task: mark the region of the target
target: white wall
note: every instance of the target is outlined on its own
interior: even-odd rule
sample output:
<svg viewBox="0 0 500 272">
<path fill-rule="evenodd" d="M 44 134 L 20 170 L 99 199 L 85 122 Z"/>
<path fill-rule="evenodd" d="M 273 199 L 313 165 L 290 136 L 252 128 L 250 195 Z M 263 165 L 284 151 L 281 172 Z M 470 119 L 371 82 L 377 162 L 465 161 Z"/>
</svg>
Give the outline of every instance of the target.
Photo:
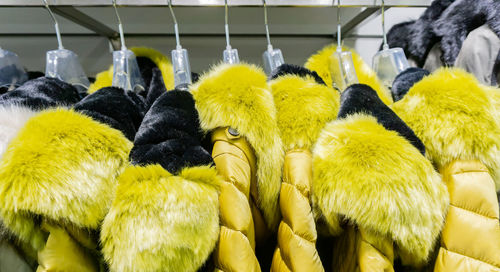
<svg viewBox="0 0 500 272">
<path fill-rule="evenodd" d="M 286 62 L 302 65 L 310 55 L 324 46 L 335 41 L 332 34 L 336 31 L 335 22 L 336 18 L 335 9 L 329 8 L 269 8 L 269 17 L 273 46 L 282 50 Z M 44 9 L 38 8 L 0 8 L 0 47 L 17 52 L 23 64 L 30 70 L 44 71 L 45 51 L 57 48 L 52 22 Z M 212 64 L 219 62 L 225 45 L 225 39 L 223 35 L 223 8 L 176 8 L 181 31 L 190 35 L 181 37 L 182 45 L 189 50 L 192 70 L 199 72 L 207 69 Z M 119 8 L 126 32 L 135 34 L 126 37 L 127 46 L 147 46 L 155 48 L 168 55 L 176 43 L 172 36 L 158 35 L 172 32 L 171 20 L 167 8 Z M 260 64 L 262 52 L 266 49 L 262 12 L 261 8 L 231 8 L 230 13 L 230 29 L 232 34 L 239 34 L 231 38 L 232 47 L 239 49 L 240 59 L 248 62 Z M 78 55 L 88 75 L 93 75 L 105 69 L 112 61 L 107 39 L 97 36 L 80 36 L 93 33 L 65 19 L 59 17 L 62 33 L 71 35 L 63 35 L 63 42 L 66 48 L 75 51 Z M 370 65 L 372 56 L 377 52 L 381 42 L 381 38 L 345 38 L 345 44 L 354 48 Z M 417 18 L 425 10 L 421 8 L 391 8 L 386 13 L 386 25 L 388 30 L 395 23 Z M 80 8 L 84 12 L 93 16 L 115 30 L 115 20 L 111 8 Z M 352 33 L 359 35 L 382 35 L 380 16 L 373 19 Z M 358 13 L 360 8 L 344 8 L 341 16 L 346 20 Z M 156 33 L 156 36 L 139 36 L 144 33 Z"/>
</svg>

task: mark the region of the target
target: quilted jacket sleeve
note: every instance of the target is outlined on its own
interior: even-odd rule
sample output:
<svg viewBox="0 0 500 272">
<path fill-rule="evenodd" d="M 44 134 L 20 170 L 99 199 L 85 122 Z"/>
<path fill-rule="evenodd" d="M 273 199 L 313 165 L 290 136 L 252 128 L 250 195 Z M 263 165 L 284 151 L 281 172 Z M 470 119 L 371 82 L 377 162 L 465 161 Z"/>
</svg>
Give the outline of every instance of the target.
<svg viewBox="0 0 500 272">
<path fill-rule="evenodd" d="M 283 218 L 279 226 L 278 233 L 278 247 L 274 253 L 271 271 L 324 271 L 323 267 L 316 248 L 317 233 L 310 203 L 310 194 L 312 179 L 312 162 L 311 153 L 307 150 L 290 150 L 285 157 L 283 179 L 280 195 L 280 207 Z"/>
<path fill-rule="evenodd" d="M 447 184 L 450 196 L 450 204 L 441 238 L 441 244 L 435 266 L 435 271 L 500 271 L 500 232 L 498 202 L 495 193 L 495 184 L 486 167 L 478 161 L 456 161 L 449 164 L 442 172 L 444 180 Z"/>
<path fill-rule="evenodd" d="M 249 143 L 242 137 L 230 128 L 218 128 L 212 135 L 213 148 L 212 155 L 219 173 L 223 177 L 224 181 L 221 186 L 220 197 L 219 195 L 221 227 L 218 245 L 216 249 L 215 258 L 216 271 L 260 271 L 260 267 L 257 259 L 255 255 L 255 231 L 250 198 L 251 196 L 252 184 L 255 184 L 256 170 L 256 158 Z M 233 253 L 238 251 L 238 255 Z"/>
</svg>

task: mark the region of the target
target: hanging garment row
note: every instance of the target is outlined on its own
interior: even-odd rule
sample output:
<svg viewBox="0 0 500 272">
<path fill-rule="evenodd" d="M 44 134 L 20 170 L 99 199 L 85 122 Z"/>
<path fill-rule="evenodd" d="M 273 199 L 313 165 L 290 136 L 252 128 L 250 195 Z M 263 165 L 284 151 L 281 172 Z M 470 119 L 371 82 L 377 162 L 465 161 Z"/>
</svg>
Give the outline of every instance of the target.
<svg viewBox="0 0 500 272">
<path fill-rule="evenodd" d="M 127 72 L 125 85 L 115 86 L 116 64 L 99 74 L 84 94 L 69 82 L 48 76 L 30 80 L 0 96 L 0 271 L 367 271 L 500 271 L 500 226 L 497 193 L 500 187 L 500 89 L 481 83 L 471 74 L 459 68 L 439 68 L 431 73 L 421 68 L 398 68 L 391 60 L 401 59 L 401 51 L 385 46 L 377 55 L 380 64 L 375 71 L 354 51 L 340 46 L 340 37 L 337 45 L 329 45 L 310 57 L 304 67 L 281 63 L 267 75 L 262 68 L 250 64 L 222 63 L 199 76 L 189 70 L 176 68 L 176 62 L 150 48 L 129 48 L 127 61 L 135 61 L 142 88 L 134 88 Z M 228 56 L 238 56 L 227 40 Z"/>
</svg>

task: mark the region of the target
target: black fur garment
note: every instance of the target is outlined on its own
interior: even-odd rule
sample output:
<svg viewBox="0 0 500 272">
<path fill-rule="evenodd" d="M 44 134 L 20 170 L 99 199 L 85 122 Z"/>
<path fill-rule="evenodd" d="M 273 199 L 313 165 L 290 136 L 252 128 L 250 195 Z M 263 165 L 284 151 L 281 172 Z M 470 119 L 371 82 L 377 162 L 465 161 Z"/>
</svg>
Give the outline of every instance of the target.
<svg viewBox="0 0 500 272">
<path fill-rule="evenodd" d="M 14 104 L 28 107 L 32 109 L 41 110 L 49 107 L 62 106 L 70 106 L 76 103 L 81 99 L 76 89 L 70 84 L 54 78 L 41 77 L 26 82 L 14 90 L 8 92 L 0 96 L 0 104 Z"/>
<path fill-rule="evenodd" d="M 337 118 L 342 119 L 350 115 L 357 113 L 364 113 L 375 117 L 379 123 L 389 130 L 395 131 L 404 137 L 424 155 L 425 153 L 425 147 L 419 138 L 415 134 L 412 129 L 407 126 L 389 107 L 382 102 L 375 91 L 367 85 L 361 84 L 353 84 L 346 89 L 341 95 L 341 103 L 339 112 Z"/>
<path fill-rule="evenodd" d="M 186 91 L 173 90 L 165 93 L 157 99 L 146 115 L 135 138 L 134 145 L 130 154 L 130 160 L 133 164 L 144 165 L 153 164 L 157 163 L 171 173 L 176 175 L 183 167 L 212 164 L 213 160 L 209 152 L 203 148 L 201 143 L 203 136 L 199 123 L 198 113 L 195 108 L 195 103 L 191 94 Z"/>
<path fill-rule="evenodd" d="M 274 70 L 269 80 L 273 80 L 281 76 L 288 75 L 296 75 L 300 77 L 310 76 L 311 77 L 319 84 L 326 85 L 325 83 L 319 75 L 314 71 L 312 71 L 301 66 L 290 64 L 283 64 Z"/>
<path fill-rule="evenodd" d="M 132 142 L 143 118 L 145 105 L 143 98 L 132 92 L 125 92 L 123 89 L 115 87 L 105 87 L 89 95 L 75 105 L 74 109 L 92 118 L 97 121 L 104 123 L 115 129 L 119 130 Z"/>
<path fill-rule="evenodd" d="M 424 69 L 415 67 L 410 67 L 397 75 L 393 82 L 391 90 L 392 95 L 394 102 L 401 100 L 406 94 L 413 85 L 424 78 L 430 74 L 430 72 Z"/>
<path fill-rule="evenodd" d="M 435 34 L 441 41 L 441 45 L 442 55 L 441 59 L 446 66 L 453 66 L 464 41 L 469 33 L 475 29 L 486 23 L 500 38 L 500 1 L 496 0 L 457 0 L 445 10 L 438 20 L 433 23 L 433 30 Z"/>
<path fill-rule="evenodd" d="M 446 8 L 452 4 L 454 0 L 434 0 L 430 7 L 426 9 L 422 16 L 418 19 L 413 21 L 405 22 L 394 25 L 387 33 L 387 40 L 388 44 L 391 48 L 396 47 L 402 47 L 408 59 L 411 59 L 415 61 L 419 67 L 423 66 L 426 58 L 433 45 L 439 41 L 439 39 L 432 30 L 434 21 L 438 19 Z M 382 50 L 382 44 L 380 48 Z"/>
</svg>

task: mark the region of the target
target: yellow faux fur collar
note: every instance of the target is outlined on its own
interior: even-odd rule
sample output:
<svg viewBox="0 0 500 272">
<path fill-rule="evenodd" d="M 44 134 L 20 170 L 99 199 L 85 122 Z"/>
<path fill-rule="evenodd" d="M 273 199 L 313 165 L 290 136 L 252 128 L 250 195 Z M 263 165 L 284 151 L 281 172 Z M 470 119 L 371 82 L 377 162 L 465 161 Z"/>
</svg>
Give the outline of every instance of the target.
<svg viewBox="0 0 500 272">
<path fill-rule="evenodd" d="M 373 88 L 377 93 L 380 98 L 386 105 L 390 105 L 393 101 L 390 91 L 380 82 L 375 73 L 354 50 L 347 48 L 342 49 L 351 51 L 355 68 L 359 83 L 365 84 Z M 328 45 L 309 58 L 304 66 L 312 71 L 316 71 L 318 74 L 328 86 L 332 86 L 332 72 L 339 74 L 338 67 L 332 67 L 332 56 L 336 49 L 336 45 Z"/>
<path fill-rule="evenodd" d="M 418 82 L 411 88 L 404 98 L 392 105 L 393 110 L 407 123 L 426 146 L 427 156 L 440 169 L 455 160 L 479 160 L 487 166 L 496 184 L 497 190 L 500 190 L 500 126 L 497 110 L 493 107 L 494 97 L 482 86 L 478 82 L 474 76 L 456 68 L 442 68 Z"/>
<path fill-rule="evenodd" d="M 28 120 L 18 134 L 10 143 L 0 163 L 0 220 L 19 240 L 30 245 L 36 250 L 42 248 L 45 243 L 45 235 L 36 222 L 37 216 L 64 224 L 68 223 L 81 228 L 96 229 L 104 218 L 111 203 L 117 177 L 128 163 L 128 154 L 133 144 L 120 132 L 75 111 L 63 109 L 45 110 Z"/>
<path fill-rule="evenodd" d="M 264 72 L 255 66 L 246 64 L 230 65 L 221 64 L 215 67 L 201 77 L 198 83 L 192 86 L 191 91 L 195 100 L 200 119 L 202 129 L 207 132 L 220 127 L 232 127 L 247 139 L 255 151 L 257 159 L 257 186 L 259 198 L 256 203 L 262 212 L 267 224 L 271 229 L 275 229 L 279 221 L 280 216 L 278 204 L 278 199 L 281 182 L 281 174 L 283 163 L 283 149 L 276 121 L 276 113 L 272 95 L 269 89 Z"/>
<path fill-rule="evenodd" d="M 129 166 L 120 177 L 115 199 L 110 210 L 103 223 L 101 233 L 102 251 L 111 271 L 196 271 L 208 258 L 215 247 L 219 234 L 219 213 L 218 190 L 221 180 L 215 169 L 206 166 L 186 168 L 177 176 L 172 175 L 159 165 L 142 166 Z"/>
<path fill-rule="evenodd" d="M 297 148 L 311 149 L 321 131 L 327 122 L 334 120 L 338 114 L 340 96 L 337 91 L 318 83 L 311 76 L 302 77 L 295 75 L 288 74 L 271 81 L 271 87 L 277 112 L 277 118 L 282 140 L 286 150 L 291 150 Z"/>
<path fill-rule="evenodd" d="M 146 57 L 152 60 L 160 70 L 162 74 L 164 83 L 167 89 L 170 90 L 174 88 L 173 69 L 171 64 L 168 58 L 160 52 L 156 50 L 151 48 L 141 47 L 134 47 L 129 49 L 138 57 Z M 113 72 L 113 66 L 111 65 L 109 69 L 97 74 L 95 82 L 88 87 L 90 88 L 86 91 L 90 94 L 102 88 L 112 86 Z"/>
<path fill-rule="evenodd" d="M 362 228 L 384 237 L 390 237 L 396 245 L 397 253 L 403 258 L 403 263 L 410 265 L 419 265 L 425 262 L 433 248 L 443 225 L 449 200 L 447 190 L 440 177 L 431 164 L 418 150 L 396 132 L 387 130 L 372 116 L 361 114 L 355 114 L 343 119 L 330 122 L 321 133 L 313 152 L 313 170 L 312 201 L 315 208 L 325 220 L 333 233 L 339 234 L 341 230 L 340 219 L 342 217 Z"/>
</svg>

